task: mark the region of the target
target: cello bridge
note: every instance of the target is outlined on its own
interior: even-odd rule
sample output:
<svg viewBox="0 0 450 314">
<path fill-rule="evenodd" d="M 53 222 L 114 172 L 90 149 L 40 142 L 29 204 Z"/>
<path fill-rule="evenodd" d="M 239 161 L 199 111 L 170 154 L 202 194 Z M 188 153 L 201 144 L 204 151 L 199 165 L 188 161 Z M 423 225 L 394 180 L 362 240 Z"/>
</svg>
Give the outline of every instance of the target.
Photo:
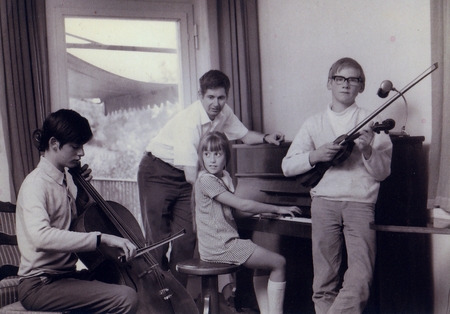
<svg viewBox="0 0 450 314">
<path fill-rule="evenodd" d="M 169 294 L 169 290 L 168 288 L 164 288 L 159 291 L 160 297 L 161 295 L 164 300 L 169 300 L 172 296 L 172 294 Z"/>
</svg>

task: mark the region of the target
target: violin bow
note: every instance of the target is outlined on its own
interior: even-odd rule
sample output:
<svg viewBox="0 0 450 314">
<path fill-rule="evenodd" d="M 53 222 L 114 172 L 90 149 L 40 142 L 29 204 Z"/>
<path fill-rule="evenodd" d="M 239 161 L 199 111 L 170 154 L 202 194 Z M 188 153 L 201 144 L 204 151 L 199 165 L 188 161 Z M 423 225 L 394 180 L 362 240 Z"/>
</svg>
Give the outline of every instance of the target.
<svg viewBox="0 0 450 314">
<path fill-rule="evenodd" d="M 151 245 L 143 247 L 139 249 L 137 249 L 137 253 L 134 258 L 135 258 L 144 254 L 174 240 L 182 236 L 186 233 L 185 229 L 182 229 L 182 230 L 178 232 L 172 236 L 157 242 Z M 121 255 L 117 258 L 122 262 L 125 262 L 125 255 Z"/>
<path fill-rule="evenodd" d="M 388 100 L 376 110 L 357 125 L 357 126 L 347 133 L 347 137 L 339 144 L 347 142 L 347 138 L 352 136 L 362 128 L 366 124 L 370 121 L 377 115 L 380 113 L 405 93 L 422 80 L 438 68 L 438 62 L 437 62 L 423 72 L 400 91 L 394 90 L 398 93 L 392 97 Z"/>
</svg>

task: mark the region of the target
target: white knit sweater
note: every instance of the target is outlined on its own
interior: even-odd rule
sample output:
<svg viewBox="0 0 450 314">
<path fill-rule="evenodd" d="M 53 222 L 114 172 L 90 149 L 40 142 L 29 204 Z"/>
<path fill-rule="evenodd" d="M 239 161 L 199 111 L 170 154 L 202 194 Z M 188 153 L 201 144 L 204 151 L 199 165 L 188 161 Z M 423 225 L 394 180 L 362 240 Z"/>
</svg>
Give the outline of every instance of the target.
<svg viewBox="0 0 450 314">
<path fill-rule="evenodd" d="M 327 170 L 320 181 L 311 191 L 311 196 L 316 196 L 331 200 L 370 203 L 376 203 L 380 182 L 389 176 L 392 151 L 392 143 L 388 135 L 382 132 L 375 135 L 372 144 L 372 156 L 366 161 L 356 144 L 351 154 L 345 161 Z M 343 113 L 336 114 L 329 107 L 326 111 L 322 112 L 307 119 L 295 137 L 282 163 L 282 168 L 285 175 L 289 177 L 305 173 L 313 168 L 309 162 L 309 153 L 328 142 L 332 142 L 341 135 L 334 132 L 330 118 Z M 368 116 L 370 112 L 355 105 L 347 109 L 353 110 L 347 132 L 353 128 Z M 382 121 L 378 115 L 373 121 Z"/>
</svg>

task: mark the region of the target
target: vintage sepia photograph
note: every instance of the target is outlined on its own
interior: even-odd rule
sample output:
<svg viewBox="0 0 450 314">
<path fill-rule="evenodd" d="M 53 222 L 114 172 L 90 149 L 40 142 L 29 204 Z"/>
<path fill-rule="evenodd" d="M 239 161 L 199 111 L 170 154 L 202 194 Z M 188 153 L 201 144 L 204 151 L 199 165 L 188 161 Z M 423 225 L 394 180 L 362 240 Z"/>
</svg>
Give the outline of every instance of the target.
<svg viewBox="0 0 450 314">
<path fill-rule="evenodd" d="M 450 0 L 0 0 L 0 314 L 44 313 L 309 314 L 450 314 L 450 43 Z"/>
</svg>

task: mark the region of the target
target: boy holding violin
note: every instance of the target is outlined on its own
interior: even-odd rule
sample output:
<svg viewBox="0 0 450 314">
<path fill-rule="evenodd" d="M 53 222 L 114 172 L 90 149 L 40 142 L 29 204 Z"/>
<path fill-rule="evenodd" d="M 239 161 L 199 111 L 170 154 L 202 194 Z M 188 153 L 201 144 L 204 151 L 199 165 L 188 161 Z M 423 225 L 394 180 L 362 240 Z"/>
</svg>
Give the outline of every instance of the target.
<svg viewBox="0 0 450 314">
<path fill-rule="evenodd" d="M 106 246 L 118 249 L 128 260 L 136 255 L 136 246 L 127 239 L 98 232 L 75 232 L 70 230 L 71 223 L 77 216 L 75 201 L 77 197 L 77 189 L 67 169 L 78 166 L 81 158 L 84 154 L 83 145 L 93 137 L 88 120 L 72 110 L 62 109 L 49 115 L 43 124 L 42 130 L 36 130 L 39 151 L 44 152 L 37 167 L 26 177 L 19 191 L 16 210 L 17 216 L 17 236 L 21 257 L 18 275 L 20 275 L 19 298 L 25 309 L 36 311 L 68 311 L 98 313 L 135 313 L 138 306 L 138 298 L 135 290 L 125 285 L 109 284 L 94 280 L 91 273 L 87 271 L 76 271 L 77 256 L 73 253 L 93 251 L 99 246 Z M 91 178 L 90 171 L 85 164 L 79 171 L 87 181 Z"/>
<path fill-rule="evenodd" d="M 376 238 L 375 231 L 370 229 L 370 223 L 374 221 L 374 211 L 379 189 L 380 182 L 389 176 L 392 151 L 392 144 L 388 135 L 384 133 L 374 134 L 372 121 L 360 130 L 360 136 L 354 140 L 354 147 L 347 159 L 327 170 L 319 182 L 311 190 L 312 242 L 314 274 L 313 287 L 313 300 L 317 314 L 334 313 L 362 313 L 369 297 L 373 274 L 376 250 Z M 325 111 L 307 119 L 295 137 L 282 163 L 283 172 L 287 177 L 304 174 L 320 164 L 332 161 L 345 147 L 333 142 L 341 135 L 346 133 L 370 115 L 368 111 L 358 106 L 355 102 L 357 95 L 363 92 L 365 87 L 365 78 L 363 70 L 359 63 L 350 58 L 342 58 L 334 63 L 329 71 L 327 87 L 331 92 L 331 102 Z M 346 246 L 348 267 L 343 277 L 339 276 L 344 245 Z"/>
</svg>

